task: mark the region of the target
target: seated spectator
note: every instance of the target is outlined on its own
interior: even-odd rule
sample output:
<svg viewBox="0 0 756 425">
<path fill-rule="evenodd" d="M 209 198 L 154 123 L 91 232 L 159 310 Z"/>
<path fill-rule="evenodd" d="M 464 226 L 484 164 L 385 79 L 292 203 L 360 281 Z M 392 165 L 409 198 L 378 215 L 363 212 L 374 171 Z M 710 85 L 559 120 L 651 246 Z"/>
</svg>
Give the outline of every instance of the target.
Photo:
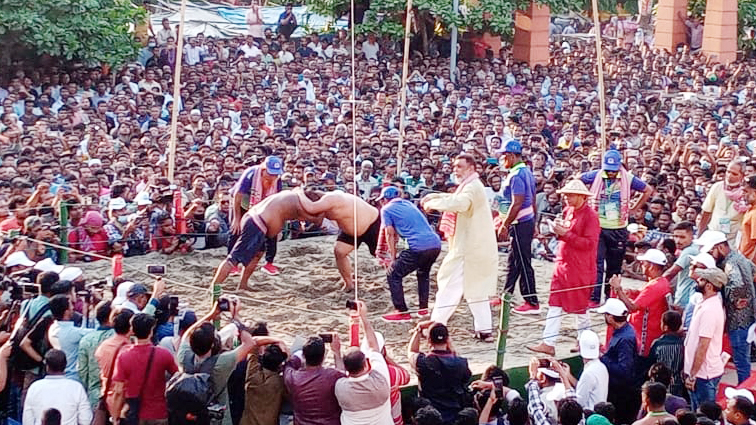
<svg viewBox="0 0 756 425">
<path fill-rule="evenodd" d="M 445 422 L 452 422 L 460 410 L 466 406 L 465 396 L 471 373 L 466 359 L 457 355 L 451 348 L 451 344 L 447 327 L 443 324 L 430 321 L 424 321 L 419 323 L 413 331 L 408 347 L 408 357 L 411 368 L 417 373 L 419 382 L 419 393 L 421 397 L 427 398 L 440 413 Z M 428 333 L 427 338 L 431 351 L 426 354 L 420 351 L 420 342 L 424 330 Z"/>
<path fill-rule="evenodd" d="M 655 425 L 663 422 L 667 420 L 675 420 L 676 418 L 665 410 L 665 405 L 667 393 L 664 385 L 657 382 L 647 382 L 642 386 L 641 397 L 641 408 L 647 412 L 644 417 L 634 422 L 633 425 Z"/>
<path fill-rule="evenodd" d="M 108 239 L 107 234 L 103 228 L 104 222 L 102 215 L 96 211 L 88 211 L 81 221 L 79 226 L 75 228 L 69 233 L 68 238 L 69 246 L 74 249 L 97 255 L 104 256 L 108 254 Z M 95 261 L 99 258 L 85 254 L 77 253 L 73 251 L 69 253 L 69 260 L 73 262 L 78 261 Z"/>
<path fill-rule="evenodd" d="M 23 424 L 40 425 L 45 415 L 45 411 L 49 409 L 55 409 L 60 412 L 62 425 L 90 425 L 93 416 L 86 392 L 80 382 L 65 377 L 65 371 L 67 367 L 65 354 L 62 350 L 51 349 L 45 355 L 45 378 L 35 382 L 29 387 L 24 404 L 23 415 Z"/>
<path fill-rule="evenodd" d="M 177 251 L 183 253 L 191 252 L 193 243 L 187 236 L 177 234 L 173 219 L 169 214 L 160 214 L 157 219 L 157 227 L 152 236 L 155 240 L 155 249 L 164 254 L 171 254 Z"/>
<path fill-rule="evenodd" d="M 149 223 L 147 213 L 128 214 L 126 202 L 123 198 L 115 198 L 110 200 L 109 205 L 109 221 L 103 227 L 108 236 L 108 243 L 112 253 L 121 253 L 126 257 L 146 254 L 149 249 Z"/>
</svg>

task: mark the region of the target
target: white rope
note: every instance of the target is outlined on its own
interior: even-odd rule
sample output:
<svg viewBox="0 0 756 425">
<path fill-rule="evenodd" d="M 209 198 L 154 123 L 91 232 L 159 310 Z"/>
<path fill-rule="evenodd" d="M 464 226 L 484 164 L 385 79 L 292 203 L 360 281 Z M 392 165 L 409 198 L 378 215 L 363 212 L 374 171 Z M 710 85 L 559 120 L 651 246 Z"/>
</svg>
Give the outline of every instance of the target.
<svg viewBox="0 0 756 425">
<path fill-rule="evenodd" d="M 356 128 L 357 124 L 356 117 L 356 106 L 357 102 L 356 89 L 355 45 L 355 25 L 354 12 L 355 14 L 354 0 L 350 0 L 350 7 L 351 8 L 350 15 L 351 47 L 351 82 L 352 100 L 351 104 L 352 116 L 352 151 L 354 175 L 357 176 L 357 169 Z M 357 200 L 356 196 L 359 196 L 359 184 L 355 180 L 355 198 L 353 199 L 354 243 L 354 276 L 353 280 L 354 290 L 354 299 L 358 301 L 358 273 L 359 267 L 358 256 L 358 237 Z"/>
</svg>

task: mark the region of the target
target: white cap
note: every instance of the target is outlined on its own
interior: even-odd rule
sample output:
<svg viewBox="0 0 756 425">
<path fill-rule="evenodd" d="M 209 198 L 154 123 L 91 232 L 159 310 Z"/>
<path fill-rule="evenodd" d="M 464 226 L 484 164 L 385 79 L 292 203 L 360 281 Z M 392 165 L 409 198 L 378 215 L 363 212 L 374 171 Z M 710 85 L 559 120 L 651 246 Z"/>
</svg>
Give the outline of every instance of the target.
<svg viewBox="0 0 756 425">
<path fill-rule="evenodd" d="M 46 272 L 51 271 L 59 274 L 64 270 L 64 266 L 56 264 L 53 260 L 49 258 L 45 258 L 34 265 L 34 269 L 39 271 Z"/>
<path fill-rule="evenodd" d="M 559 379 L 560 377 L 559 373 L 549 368 L 545 368 L 541 367 L 537 369 L 537 371 L 545 375 L 554 379 Z"/>
<path fill-rule="evenodd" d="M 723 232 L 714 230 L 706 230 L 701 236 L 693 241 L 694 244 L 701 246 L 700 252 L 709 252 L 716 245 L 723 242 L 727 242 L 727 237 Z"/>
<path fill-rule="evenodd" d="M 625 316 L 627 313 L 627 308 L 625 304 L 620 300 L 616 298 L 609 298 L 604 304 L 595 310 L 598 313 L 605 314 L 603 313 L 609 314 L 613 316 Z"/>
<path fill-rule="evenodd" d="M 373 166 L 373 165 L 372 161 L 368 160 L 363 160 L 361 164 L 361 168 L 365 168 L 369 166 L 371 169 Z"/>
<path fill-rule="evenodd" d="M 11 254 L 6 258 L 4 265 L 7 267 L 23 266 L 28 267 L 32 267 L 36 264 L 28 258 L 24 252 L 19 251 Z"/>
<path fill-rule="evenodd" d="M 381 332 L 375 331 L 375 335 L 377 340 L 378 346 L 379 347 L 378 352 L 382 351 L 385 345 L 385 339 Z M 370 349 L 366 338 L 363 338 L 360 348 L 363 353 L 367 353 Z"/>
<path fill-rule="evenodd" d="M 151 201 L 148 193 L 146 192 L 140 192 L 134 199 L 138 207 L 139 206 L 144 206 L 151 205 L 153 201 Z"/>
<path fill-rule="evenodd" d="M 128 300 L 127 294 L 129 290 L 134 284 L 134 282 L 126 281 L 118 284 L 116 296 L 111 303 L 113 307 L 119 306 L 124 303 Z"/>
<path fill-rule="evenodd" d="M 638 256 L 636 260 L 645 261 L 662 266 L 666 266 L 667 260 L 666 255 L 661 251 L 657 249 L 649 249 L 644 253 Z"/>
<path fill-rule="evenodd" d="M 705 252 L 702 252 L 692 257 L 691 258 L 691 262 L 704 265 L 706 269 L 712 269 L 716 267 L 716 262 L 714 258 L 710 254 Z"/>
<path fill-rule="evenodd" d="M 80 268 L 76 267 L 65 267 L 62 272 L 59 273 L 60 280 L 65 280 L 73 282 L 77 279 L 82 276 L 83 272 Z"/>
<path fill-rule="evenodd" d="M 596 359 L 600 357 L 600 344 L 598 335 L 594 331 L 590 330 L 583 330 L 580 335 L 578 339 L 579 348 L 580 356 L 586 359 Z"/>
<path fill-rule="evenodd" d="M 124 209 L 122 208 L 126 208 L 126 202 L 123 198 L 119 197 L 110 200 L 108 208 L 110 211 Z"/>
<path fill-rule="evenodd" d="M 732 399 L 736 397 L 742 397 L 748 399 L 752 403 L 754 403 L 754 395 L 750 390 L 742 388 L 741 389 L 737 389 L 733 387 L 729 387 L 725 389 L 725 397 L 728 399 Z"/>
</svg>

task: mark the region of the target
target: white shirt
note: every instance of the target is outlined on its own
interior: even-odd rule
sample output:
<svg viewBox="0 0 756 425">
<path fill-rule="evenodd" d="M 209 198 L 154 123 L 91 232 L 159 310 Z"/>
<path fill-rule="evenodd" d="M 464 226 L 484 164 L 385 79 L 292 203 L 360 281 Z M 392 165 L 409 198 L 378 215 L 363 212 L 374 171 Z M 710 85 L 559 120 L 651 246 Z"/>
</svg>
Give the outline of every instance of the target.
<svg viewBox="0 0 756 425">
<path fill-rule="evenodd" d="M 390 390 L 390 378 L 388 368 L 382 355 L 378 352 L 371 350 L 364 354 L 370 363 L 372 371 L 356 378 L 348 377 L 339 379 L 336 383 L 334 389 L 335 395 L 342 409 L 340 425 L 392 425 L 394 421 L 391 413 Z M 375 407 L 362 407 L 361 400 Z M 373 387 L 373 394 L 368 394 L 369 389 Z M 347 410 L 358 406 L 359 409 Z M 380 403 L 384 395 L 386 399 Z M 375 382 L 364 382 L 371 380 Z"/>
<path fill-rule="evenodd" d="M 365 55 L 366 59 L 373 59 L 377 60 L 378 58 L 379 46 L 377 42 L 372 44 L 367 40 L 362 42 L 361 50 Z"/>
<path fill-rule="evenodd" d="M 22 425 L 40 425 L 42 420 L 44 411 L 51 408 L 57 409 L 61 414 L 61 425 L 90 425 L 93 417 L 91 407 L 86 392 L 81 383 L 67 378 L 61 375 L 48 375 L 43 379 L 32 383 L 27 392 L 23 412 Z"/>
<path fill-rule="evenodd" d="M 586 363 L 575 390 L 578 403 L 582 406 L 587 409 L 593 410 L 595 404 L 602 402 L 606 402 L 608 394 L 608 382 L 609 378 L 606 366 L 598 359 L 594 359 Z"/>
<path fill-rule="evenodd" d="M 239 47 L 240 51 L 244 52 L 246 58 L 252 58 L 257 57 L 262 55 L 262 54 L 261 50 L 257 47 L 258 46 L 245 44 Z"/>
<path fill-rule="evenodd" d="M 295 59 L 294 58 L 293 54 L 287 51 L 280 51 L 278 54 L 278 58 L 281 62 L 282 63 L 287 63 L 291 62 Z"/>
</svg>

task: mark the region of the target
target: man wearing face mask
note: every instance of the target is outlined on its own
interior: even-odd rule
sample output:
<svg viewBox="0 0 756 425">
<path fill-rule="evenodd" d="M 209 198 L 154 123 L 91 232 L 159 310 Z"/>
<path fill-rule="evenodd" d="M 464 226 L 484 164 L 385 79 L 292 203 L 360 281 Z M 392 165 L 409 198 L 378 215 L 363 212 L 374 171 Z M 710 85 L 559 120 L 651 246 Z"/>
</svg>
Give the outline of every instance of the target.
<svg viewBox="0 0 756 425">
<path fill-rule="evenodd" d="M 731 343 L 733 360 L 737 369 L 738 383 L 745 381 L 750 375 L 750 344 L 747 340 L 749 327 L 756 321 L 756 296 L 753 283 L 756 272 L 756 265 L 746 258 L 740 253 L 731 249 L 724 233 L 717 231 L 707 230 L 694 243 L 701 246 L 700 252 L 704 253 L 708 252 L 716 261 L 719 268 L 723 270 L 727 276 L 727 282 L 722 291 L 722 298 L 727 317 L 726 330 Z"/>
<path fill-rule="evenodd" d="M 108 243 L 113 252 L 121 252 L 125 256 L 143 255 L 149 250 L 149 244 L 147 238 L 149 227 L 148 217 L 146 213 L 129 214 L 126 208 L 126 203 L 124 199 L 119 197 L 111 199 L 109 203 L 109 222 L 103 226 L 108 238 Z"/>
</svg>

